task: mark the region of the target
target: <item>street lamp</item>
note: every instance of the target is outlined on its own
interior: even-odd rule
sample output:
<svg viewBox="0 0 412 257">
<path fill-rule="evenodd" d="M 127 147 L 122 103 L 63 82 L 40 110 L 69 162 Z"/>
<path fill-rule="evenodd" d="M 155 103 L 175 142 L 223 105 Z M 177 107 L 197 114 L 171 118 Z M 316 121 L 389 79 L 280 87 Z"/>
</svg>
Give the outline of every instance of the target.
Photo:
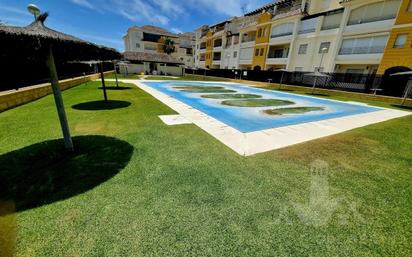
<svg viewBox="0 0 412 257">
<path fill-rule="evenodd" d="M 324 57 L 325 54 L 328 49 L 328 48 L 325 47 L 321 49 L 322 56 L 321 57 L 320 64 L 318 68 L 318 72 L 320 72 L 320 70 L 322 67 L 322 65 Z"/>
<path fill-rule="evenodd" d="M 27 7 L 28 11 L 33 15 L 36 20 L 37 18 L 40 14 L 40 8 L 37 6 L 33 4 L 29 4 Z"/>
</svg>

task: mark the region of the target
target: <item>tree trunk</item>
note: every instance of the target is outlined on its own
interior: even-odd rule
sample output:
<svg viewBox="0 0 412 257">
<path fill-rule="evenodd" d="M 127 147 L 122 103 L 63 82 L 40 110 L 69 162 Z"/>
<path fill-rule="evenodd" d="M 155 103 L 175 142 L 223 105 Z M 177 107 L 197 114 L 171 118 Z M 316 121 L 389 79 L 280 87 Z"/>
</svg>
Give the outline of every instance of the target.
<svg viewBox="0 0 412 257">
<path fill-rule="evenodd" d="M 71 137 L 66 114 L 64 106 L 60 88 L 56 69 L 51 44 L 48 48 L 47 53 L 46 63 L 48 67 L 50 75 L 52 89 L 58 114 L 62 131 L 64 138 L 65 147 L 69 152 L 74 150 L 72 139 Z"/>
</svg>

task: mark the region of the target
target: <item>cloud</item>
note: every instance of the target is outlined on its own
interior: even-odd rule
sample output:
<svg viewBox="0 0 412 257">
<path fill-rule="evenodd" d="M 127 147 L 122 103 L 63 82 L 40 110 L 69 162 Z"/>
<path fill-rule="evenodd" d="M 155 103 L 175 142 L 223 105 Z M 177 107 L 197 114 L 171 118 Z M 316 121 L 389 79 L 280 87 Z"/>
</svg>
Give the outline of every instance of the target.
<svg viewBox="0 0 412 257">
<path fill-rule="evenodd" d="M 97 44 L 103 44 L 101 45 L 109 44 L 117 48 L 119 48 L 123 47 L 124 42 L 120 39 L 113 39 L 105 37 L 88 34 L 78 34 L 78 36 L 82 38 L 93 42 Z"/>
<path fill-rule="evenodd" d="M 8 6 L 0 5 L 0 21 L 5 23 L 8 25 L 27 25 L 34 20 L 33 16 L 24 8 L 22 9 L 14 7 Z"/>
<path fill-rule="evenodd" d="M 72 2 L 83 7 L 89 8 L 90 9 L 94 9 L 92 10 L 97 9 L 87 0 L 71 0 L 71 2 Z"/>
<path fill-rule="evenodd" d="M 184 32 L 178 28 L 171 28 L 170 30 L 172 33 L 179 34 Z"/>
<path fill-rule="evenodd" d="M 31 16 L 32 18 L 32 14 L 30 14 L 26 9 L 22 9 L 14 7 L 8 6 L 0 5 L 0 11 L 3 12 L 11 13 L 26 16 Z"/>
<path fill-rule="evenodd" d="M 224 2 L 216 0 L 70 0 L 74 3 L 80 6 L 101 12 L 111 12 L 124 17 L 134 22 L 150 23 L 152 24 L 164 26 L 168 25 L 171 21 L 179 19 L 183 16 L 191 16 L 195 19 L 196 13 L 202 12 L 205 14 L 231 16 L 238 16 L 242 15 L 242 6 L 249 10 L 259 7 L 268 2 L 268 0 L 224 0 Z"/>
</svg>

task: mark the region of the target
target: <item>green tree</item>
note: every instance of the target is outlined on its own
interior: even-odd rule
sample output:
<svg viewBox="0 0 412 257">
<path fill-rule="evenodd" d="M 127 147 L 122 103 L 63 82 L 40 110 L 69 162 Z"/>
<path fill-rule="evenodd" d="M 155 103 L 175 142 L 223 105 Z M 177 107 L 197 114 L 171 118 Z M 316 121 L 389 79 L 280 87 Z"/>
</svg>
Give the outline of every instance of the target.
<svg viewBox="0 0 412 257">
<path fill-rule="evenodd" d="M 174 52 L 175 50 L 174 41 L 170 39 L 166 38 L 164 42 L 163 49 L 166 54 L 170 54 Z"/>
</svg>

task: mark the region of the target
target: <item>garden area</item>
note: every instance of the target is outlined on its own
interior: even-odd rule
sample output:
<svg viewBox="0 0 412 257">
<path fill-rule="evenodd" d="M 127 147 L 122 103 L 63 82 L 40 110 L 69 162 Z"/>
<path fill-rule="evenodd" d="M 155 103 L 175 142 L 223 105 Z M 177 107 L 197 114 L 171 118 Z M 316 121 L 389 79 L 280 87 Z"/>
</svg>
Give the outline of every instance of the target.
<svg viewBox="0 0 412 257">
<path fill-rule="evenodd" d="M 412 176 L 412 115 L 278 150 L 247 157 L 240 156 L 195 125 L 167 126 L 159 119 L 159 115 L 176 114 L 171 109 L 134 85 L 121 83 L 122 90 L 116 90 L 115 82 L 107 82 L 109 102 L 102 104 L 101 83 L 96 80 L 62 92 L 75 150 L 72 154 L 65 151 L 52 95 L 10 110 L 0 113 L 0 235 L 1 253 L 14 252 L 16 256 L 411 256 L 412 189 L 410 183 Z M 324 96 L 331 99 L 361 101 L 356 99 L 336 97 L 332 95 Z M 374 105 L 391 107 L 385 103 L 368 101 Z"/>
</svg>

